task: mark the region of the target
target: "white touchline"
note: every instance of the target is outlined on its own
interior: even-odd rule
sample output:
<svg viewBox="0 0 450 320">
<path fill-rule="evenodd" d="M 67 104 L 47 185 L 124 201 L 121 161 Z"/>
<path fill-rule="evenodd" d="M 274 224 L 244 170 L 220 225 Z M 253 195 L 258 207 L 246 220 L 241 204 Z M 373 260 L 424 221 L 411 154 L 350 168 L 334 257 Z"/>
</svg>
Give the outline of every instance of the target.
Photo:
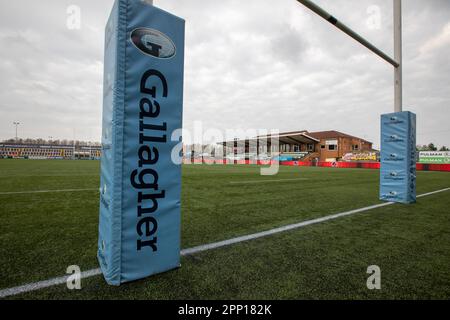
<svg viewBox="0 0 450 320">
<path fill-rule="evenodd" d="M 307 178 L 289 178 L 287 179 L 281 179 L 263 180 L 257 180 L 239 181 L 234 181 L 228 182 L 231 184 L 241 184 L 258 183 L 277 182 L 289 181 L 304 180 L 310 180 Z"/>
<path fill-rule="evenodd" d="M 40 190 L 30 191 L 10 192 L 0 192 L 0 195 L 7 195 L 26 194 L 45 193 L 64 192 L 71 192 L 90 191 L 99 191 L 99 188 L 89 188 L 85 189 L 70 189 L 50 190 Z"/>
<path fill-rule="evenodd" d="M 265 231 L 221 241 L 186 249 L 181 250 L 181 256 L 186 256 L 201 252 L 226 246 L 275 234 L 311 225 L 366 211 L 395 204 L 393 202 L 387 202 L 366 207 L 352 210 L 302 222 L 288 225 Z M 65 284 L 69 276 L 69 275 L 46 280 L 6 289 L 0 290 L 0 298 L 2 298 L 45 288 L 57 285 Z M 100 269 L 93 269 L 81 273 L 81 278 L 86 278 L 102 274 Z M 417 197 L 423 197 L 443 192 L 450 190 L 450 188 L 443 189 L 419 195 Z"/>
</svg>

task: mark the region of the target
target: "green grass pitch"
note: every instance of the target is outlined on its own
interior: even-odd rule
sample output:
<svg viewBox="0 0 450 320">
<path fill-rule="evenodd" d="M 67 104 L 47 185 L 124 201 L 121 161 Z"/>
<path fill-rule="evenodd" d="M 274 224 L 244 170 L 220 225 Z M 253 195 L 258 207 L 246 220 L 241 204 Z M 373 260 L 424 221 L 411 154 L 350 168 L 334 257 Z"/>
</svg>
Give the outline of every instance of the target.
<svg viewBox="0 0 450 320">
<path fill-rule="evenodd" d="M 17 299 L 246 299 L 362 299 L 450 298 L 450 191 L 421 198 L 413 205 L 393 205 L 282 233 L 205 252 L 182 258 L 182 268 L 118 287 L 109 287 L 101 276 L 82 279 L 82 290 L 70 290 L 62 285 L 11 297 Z M 0 290 L 64 275 L 68 265 L 79 265 L 82 270 L 97 268 L 98 191 L 99 183 L 99 161 L 0 160 Z M 378 203 L 378 170 L 292 167 L 281 167 L 277 176 L 259 176 L 259 167 L 248 165 L 185 165 L 183 169 L 182 204 L 182 249 L 205 244 Z M 450 187 L 450 174 L 439 172 L 418 172 L 418 194 Z M 381 290 L 367 290 L 368 265 L 378 265 L 381 269 Z M 84 191 L 36 193 L 10 193 L 60 189 L 89 189 Z"/>
</svg>

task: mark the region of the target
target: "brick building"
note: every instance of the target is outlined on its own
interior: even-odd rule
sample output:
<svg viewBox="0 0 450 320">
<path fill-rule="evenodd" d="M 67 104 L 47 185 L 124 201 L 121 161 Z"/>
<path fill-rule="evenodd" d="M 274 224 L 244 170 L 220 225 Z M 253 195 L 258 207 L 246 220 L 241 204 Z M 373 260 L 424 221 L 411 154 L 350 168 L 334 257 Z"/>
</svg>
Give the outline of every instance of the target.
<svg viewBox="0 0 450 320">
<path fill-rule="evenodd" d="M 278 156 L 280 160 L 292 159 L 304 161 L 316 160 L 321 161 L 333 161 L 342 160 L 346 154 L 355 153 L 366 153 L 374 151 L 372 148 L 372 142 L 367 140 L 337 131 L 331 131 L 309 132 L 305 130 L 303 131 L 285 132 L 270 136 L 259 136 L 250 139 L 229 141 L 220 143 L 223 147 L 223 151 L 224 155 L 235 154 L 245 155 L 246 159 L 263 154 L 267 154 L 272 156 Z M 278 139 L 278 147 L 272 145 L 271 139 Z"/>
<path fill-rule="evenodd" d="M 372 152 L 372 143 L 364 139 L 353 136 L 337 131 L 322 131 L 320 132 L 312 132 L 308 134 L 320 141 L 315 146 L 315 151 L 318 155 L 319 161 L 333 161 L 342 159 L 347 153 L 355 153 Z"/>
</svg>

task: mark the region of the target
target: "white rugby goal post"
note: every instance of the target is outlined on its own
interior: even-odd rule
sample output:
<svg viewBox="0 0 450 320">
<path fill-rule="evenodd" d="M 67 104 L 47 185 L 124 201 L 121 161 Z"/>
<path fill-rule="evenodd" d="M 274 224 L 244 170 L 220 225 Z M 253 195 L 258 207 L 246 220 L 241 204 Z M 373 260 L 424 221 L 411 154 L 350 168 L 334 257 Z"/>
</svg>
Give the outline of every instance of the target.
<svg viewBox="0 0 450 320">
<path fill-rule="evenodd" d="M 310 0 L 296 0 L 311 10 L 318 15 L 323 18 L 348 35 L 370 50 L 389 63 L 394 67 L 394 88 L 395 93 L 394 108 L 394 112 L 398 112 L 402 111 L 402 25 L 401 4 L 401 0 L 393 0 L 394 30 L 394 58 L 392 58 L 387 54 L 382 51 L 333 16 Z"/>
</svg>

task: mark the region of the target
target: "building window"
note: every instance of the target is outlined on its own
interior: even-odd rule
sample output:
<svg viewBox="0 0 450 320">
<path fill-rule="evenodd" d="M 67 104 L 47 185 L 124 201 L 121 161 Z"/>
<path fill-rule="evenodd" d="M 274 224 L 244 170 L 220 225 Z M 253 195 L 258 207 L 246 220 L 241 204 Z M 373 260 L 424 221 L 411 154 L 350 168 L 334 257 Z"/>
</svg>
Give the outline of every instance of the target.
<svg viewBox="0 0 450 320">
<path fill-rule="evenodd" d="M 314 149 L 314 145 L 313 144 L 309 144 L 307 145 L 308 151 L 313 151 Z"/>
<path fill-rule="evenodd" d="M 353 145 L 352 148 L 352 150 L 359 150 L 359 145 Z"/>
<path fill-rule="evenodd" d="M 328 145 L 328 150 L 332 151 L 337 150 L 337 145 Z"/>
<path fill-rule="evenodd" d="M 321 145 L 321 149 L 325 149 L 325 145 Z"/>
</svg>

